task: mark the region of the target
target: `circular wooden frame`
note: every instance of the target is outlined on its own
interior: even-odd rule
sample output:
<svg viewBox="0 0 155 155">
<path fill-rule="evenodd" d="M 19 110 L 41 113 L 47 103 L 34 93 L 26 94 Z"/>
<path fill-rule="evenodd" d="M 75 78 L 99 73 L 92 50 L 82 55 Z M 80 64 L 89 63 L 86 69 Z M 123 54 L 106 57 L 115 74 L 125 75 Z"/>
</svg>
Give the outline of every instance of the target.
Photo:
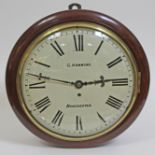
<svg viewBox="0 0 155 155">
<path fill-rule="evenodd" d="M 109 140 L 115 137 L 121 133 L 130 126 L 130 125 L 136 118 L 142 109 L 146 99 L 148 93 L 150 76 L 149 75 L 149 68 L 146 56 L 142 47 L 134 35 L 123 25 L 119 22 L 112 18 L 106 15 L 97 12 L 86 10 L 70 10 L 56 13 L 44 18 L 36 23 L 27 30 L 20 38 L 17 42 L 11 53 L 8 63 L 6 74 L 6 84 L 8 97 L 12 107 L 18 117 L 23 124 L 33 133 L 39 137 L 47 141 L 52 143 L 53 145 L 65 147 L 89 147 L 98 145 L 104 143 Z M 61 140 L 57 138 L 50 136 L 39 129 L 30 121 L 28 117 L 25 113 L 20 103 L 17 93 L 17 89 L 16 82 L 18 67 L 21 59 L 26 49 L 35 38 L 43 32 L 52 27 L 61 24 L 69 22 L 89 22 L 97 24 L 103 26 L 117 34 L 126 44 L 131 51 L 136 61 L 137 65 L 138 72 L 140 72 L 141 78 L 139 94 L 138 95 L 132 109 L 127 116 L 116 128 L 102 136 L 98 137 L 94 139 L 82 141 L 69 141 Z"/>
</svg>

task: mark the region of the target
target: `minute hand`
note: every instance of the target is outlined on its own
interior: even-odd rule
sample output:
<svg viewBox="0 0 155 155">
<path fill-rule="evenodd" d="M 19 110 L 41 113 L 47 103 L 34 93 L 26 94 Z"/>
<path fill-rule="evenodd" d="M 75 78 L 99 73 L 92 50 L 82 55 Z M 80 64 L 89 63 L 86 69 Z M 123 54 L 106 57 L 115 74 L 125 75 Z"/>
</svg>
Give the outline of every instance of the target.
<svg viewBox="0 0 155 155">
<path fill-rule="evenodd" d="M 74 82 L 70 82 L 68 81 L 62 80 L 51 78 L 48 79 L 51 80 L 59 82 L 65 83 L 69 84 L 74 85 Z"/>
<path fill-rule="evenodd" d="M 37 78 L 46 80 L 51 81 L 55 81 L 67 84 L 74 85 L 74 82 L 71 82 L 63 80 L 55 79 L 50 77 L 44 76 L 41 74 L 38 75 L 29 73 L 27 74 L 30 75 L 34 77 L 38 77 Z"/>
</svg>

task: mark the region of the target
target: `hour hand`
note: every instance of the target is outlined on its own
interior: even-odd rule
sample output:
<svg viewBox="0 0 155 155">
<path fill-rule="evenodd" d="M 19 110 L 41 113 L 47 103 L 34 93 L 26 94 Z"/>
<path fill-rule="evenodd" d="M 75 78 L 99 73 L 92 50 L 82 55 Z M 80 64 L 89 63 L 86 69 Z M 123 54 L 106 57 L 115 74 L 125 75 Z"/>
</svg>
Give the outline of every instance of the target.
<svg viewBox="0 0 155 155">
<path fill-rule="evenodd" d="M 88 85 L 92 85 L 95 84 L 93 85 L 101 84 L 101 87 L 103 87 L 105 83 L 104 78 L 103 76 L 100 76 L 100 80 L 91 81 L 87 82 L 83 82 L 83 85 L 87 86 Z"/>
</svg>

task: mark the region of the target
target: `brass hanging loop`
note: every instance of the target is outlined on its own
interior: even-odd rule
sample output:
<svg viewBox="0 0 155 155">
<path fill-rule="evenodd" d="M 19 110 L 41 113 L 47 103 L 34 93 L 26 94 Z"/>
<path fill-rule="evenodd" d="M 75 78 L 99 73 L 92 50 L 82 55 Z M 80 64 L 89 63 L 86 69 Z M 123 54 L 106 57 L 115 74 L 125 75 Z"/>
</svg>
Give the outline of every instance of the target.
<svg viewBox="0 0 155 155">
<path fill-rule="evenodd" d="M 78 10 L 82 9 L 82 6 L 80 4 L 76 3 L 73 3 L 68 6 L 69 10 Z"/>
</svg>

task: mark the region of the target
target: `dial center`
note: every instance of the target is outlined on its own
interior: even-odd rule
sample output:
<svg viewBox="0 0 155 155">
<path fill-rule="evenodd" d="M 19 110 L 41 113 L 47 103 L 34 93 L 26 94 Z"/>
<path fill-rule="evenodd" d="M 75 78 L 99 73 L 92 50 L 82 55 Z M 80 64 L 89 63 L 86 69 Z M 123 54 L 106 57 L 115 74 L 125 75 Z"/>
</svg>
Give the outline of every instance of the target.
<svg viewBox="0 0 155 155">
<path fill-rule="evenodd" d="M 75 86 L 77 89 L 81 89 L 83 86 L 83 82 L 80 80 L 78 80 L 75 82 Z"/>
</svg>

